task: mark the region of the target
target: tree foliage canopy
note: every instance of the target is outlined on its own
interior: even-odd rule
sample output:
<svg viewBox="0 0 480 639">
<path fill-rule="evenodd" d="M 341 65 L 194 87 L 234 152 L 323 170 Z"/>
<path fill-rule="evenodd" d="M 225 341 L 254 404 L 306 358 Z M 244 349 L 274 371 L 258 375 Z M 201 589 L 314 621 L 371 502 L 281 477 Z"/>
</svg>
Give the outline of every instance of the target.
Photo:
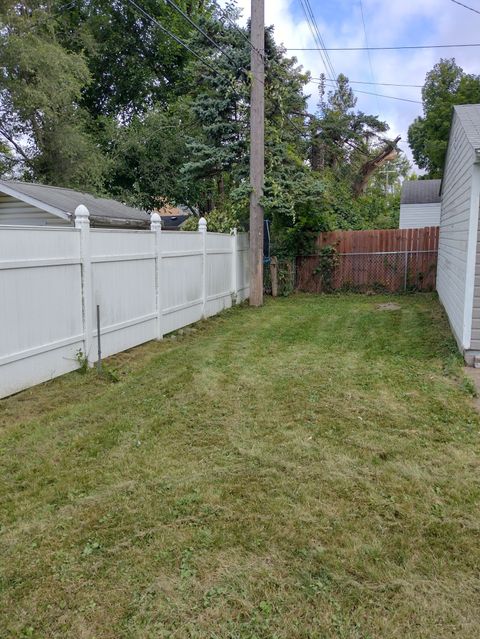
<svg viewBox="0 0 480 639">
<path fill-rule="evenodd" d="M 210 0 L 175 0 L 181 9 L 203 29 L 201 34 L 167 3 L 150 0 L 140 2 L 143 9 L 189 45 L 196 57 L 166 35 L 158 26 L 126 0 L 52 0 L 48 2 L 3 0 L 0 4 L 0 69 L 0 169 L 8 174 L 50 184 L 73 187 L 109 195 L 151 211 L 166 202 L 185 204 L 213 217 L 211 222 L 223 227 L 231 220 L 246 227 L 248 221 L 250 64 L 249 30 L 235 23 L 240 13 L 233 2 L 222 11 Z M 273 28 L 265 31 L 266 67 L 266 172 L 263 204 L 277 237 L 286 250 L 306 250 L 308 239 L 322 229 L 355 228 L 394 223 L 393 193 L 375 184 L 373 177 L 381 165 L 370 166 L 386 143 L 387 125 L 376 117 L 356 110 L 356 101 L 345 76 L 339 76 L 335 90 L 326 95 L 322 86 L 317 113 L 309 114 L 304 90 L 310 76 L 275 43 Z M 211 39 L 220 45 L 223 53 L 212 46 Z"/>
<path fill-rule="evenodd" d="M 427 75 L 422 92 L 422 98 L 424 115 L 415 119 L 408 131 L 408 141 L 412 151 L 414 159 L 419 167 L 426 170 L 429 178 L 438 178 L 442 176 L 450 129 L 453 105 L 480 103 L 480 76 L 465 73 L 462 68 L 457 65 L 454 59 L 441 59 Z"/>
</svg>

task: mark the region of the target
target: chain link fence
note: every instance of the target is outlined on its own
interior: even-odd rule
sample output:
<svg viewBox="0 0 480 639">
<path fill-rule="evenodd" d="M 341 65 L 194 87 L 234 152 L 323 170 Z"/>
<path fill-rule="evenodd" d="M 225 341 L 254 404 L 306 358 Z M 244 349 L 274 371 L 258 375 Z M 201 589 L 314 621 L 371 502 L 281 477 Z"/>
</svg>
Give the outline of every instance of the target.
<svg viewBox="0 0 480 639">
<path fill-rule="evenodd" d="M 335 263 L 330 272 L 326 272 L 325 267 L 321 265 L 319 255 L 298 257 L 296 261 L 296 275 L 295 288 L 300 291 L 313 292 L 345 291 L 362 292 L 386 292 L 395 293 L 413 291 L 430 291 L 435 290 L 436 278 L 437 250 L 419 251 L 348 253 L 341 253 L 337 254 Z"/>
<path fill-rule="evenodd" d="M 296 282 L 296 260 L 292 258 L 278 258 L 274 270 L 270 263 L 264 265 L 264 292 L 270 296 L 272 293 L 272 272 L 277 275 L 277 294 L 280 296 L 287 296 L 295 290 Z M 275 260 L 275 257 L 271 259 Z"/>
</svg>

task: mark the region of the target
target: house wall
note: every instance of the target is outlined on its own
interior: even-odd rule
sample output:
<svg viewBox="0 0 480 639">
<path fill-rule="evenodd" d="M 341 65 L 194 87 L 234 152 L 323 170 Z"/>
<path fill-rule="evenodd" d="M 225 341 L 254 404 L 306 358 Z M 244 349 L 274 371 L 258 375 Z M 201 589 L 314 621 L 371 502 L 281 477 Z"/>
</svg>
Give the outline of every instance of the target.
<svg viewBox="0 0 480 639">
<path fill-rule="evenodd" d="M 28 204 L 11 196 L 0 193 L 0 224 L 5 225 L 28 225 L 43 226 L 47 225 L 60 226 L 71 226 L 70 221 L 66 220 Z"/>
<path fill-rule="evenodd" d="M 472 183 L 471 198 L 472 220 L 477 224 L 477 230 L 475 234 L 476 241 L 475 246 L 475 264 L 471 266 L 472 271 L 474 268 L 474 289 L 472 309 L 471 330 L 471 336 L 469 348 L 471 350 L 480 352 L 480 225 L 478 225 L 480 205 L 480 164 L 474 164 L 473 168 Z"/>
<path fill-rule="evenodd" d="M 80 364 L 76 355 L 80 350 L 93 363 L 97 358 L 96 306 L 100 307 L 101 352 L 105 357 L 150 340 L 214 314 L 249 296 L 248 266 L 249 236 L 196 232 L 174 232 L 56 227 L 0 226 L 0 297 L 1 301 L 0 362 L 0 398 L 73 370 Z"/>
<path fill-rule="evenodd" d="M 401 204 L 400 209 L 400 213 L 399 228 L 421 228 L 425 227 L 438 226 L 440 222 L 441 203 L 426 203 L 422 204 Z"/>
<path fill-rule="evenodd" d="M 471 215 L 473 166 L 475 156 L 473 148 L 469 142 L 458 116 L 454 113 L 442 188 L 442 198 L 437 276 L 437 290 L 441 301 L 447 313 L 453 332 L 461 350 L 469 349 L 473 298 L 473 283 L 468 276 L 474 265 L 476 251 L 477 219 Z"/>
</svg>

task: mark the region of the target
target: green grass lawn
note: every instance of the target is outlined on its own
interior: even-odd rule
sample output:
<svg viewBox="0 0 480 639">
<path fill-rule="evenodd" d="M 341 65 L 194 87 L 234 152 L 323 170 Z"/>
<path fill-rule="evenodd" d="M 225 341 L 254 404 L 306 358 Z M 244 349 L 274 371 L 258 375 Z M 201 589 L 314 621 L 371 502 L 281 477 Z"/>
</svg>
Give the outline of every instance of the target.
<svg viewBox="0 0 480 639">
<path fill-rule="evenodd" d="M 480 634 L 480 496 L 479 417 L 475 412 L 447 324 L 435 296 L 296 296 L 269 302 L 262 309 L 236 308 L 197 326 L 197 331 L 143 346 L 109 360 L 111 375 L 74 373 L 0 402 L 0 637 L 50 638 L 310 639 L 331 638 L 478 638 Z M 378 310 L 378 303 L 398 302 L 400 311 Z"/>
</svg>

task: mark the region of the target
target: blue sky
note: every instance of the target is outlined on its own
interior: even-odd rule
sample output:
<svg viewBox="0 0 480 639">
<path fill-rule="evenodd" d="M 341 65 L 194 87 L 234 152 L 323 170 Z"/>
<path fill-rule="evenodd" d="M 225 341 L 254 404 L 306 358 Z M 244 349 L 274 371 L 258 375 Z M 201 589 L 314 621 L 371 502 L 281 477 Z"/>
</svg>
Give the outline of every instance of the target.
<svg viewBox="0 0 480 639">
<path fill-rule="evenodd" d="M 480 16 L 457 5 L 450 0 L 362 0 L 369 46 L 392 46 L 430 44 L 451 44 L 480 42 Z M 441 57 L 455 57 L 457 63 L 470 73 L 480 73 L 480 48 L 467 49 L 450 49 L 370 52 L 375 82 L 422 85 L 426 74 Z M 310 0 L 320 31 L 327 47 L 365 47 L 365 36 L 361 17 L 360 0 Z M 299 0 L 265 0 L 267 24 L 275 25 L 276 40 L 288 47 L 311 47 L 315 46 Z M 407 128 L 414 118 L 422 113 L 422 105 L 357 93 L 357 108 L 378 115 L 389 124 L 391 136 L 402 135 L 401 147 L 411 157 L 407 142 Z M 329 52 L 336 73 L 344 72 L 352 81 L 373 82 L 367 52 Z M 421 100 L 421 89 L 352 84 L 352 88 L 415 100 Z M 319 52 L 292 52 L 303 66 L 317 76 L 324 70 Z M 250 0 L 236 0 L 243 11 L 244 19 L 248 18 L 250 11 Z M 313 84 L 307 87 L 311 97 L 311 109 L 317 101 L 317 88 Z M 465 3 L 480 10 L 480 0 L 465 0 Z"/>
</svg>

